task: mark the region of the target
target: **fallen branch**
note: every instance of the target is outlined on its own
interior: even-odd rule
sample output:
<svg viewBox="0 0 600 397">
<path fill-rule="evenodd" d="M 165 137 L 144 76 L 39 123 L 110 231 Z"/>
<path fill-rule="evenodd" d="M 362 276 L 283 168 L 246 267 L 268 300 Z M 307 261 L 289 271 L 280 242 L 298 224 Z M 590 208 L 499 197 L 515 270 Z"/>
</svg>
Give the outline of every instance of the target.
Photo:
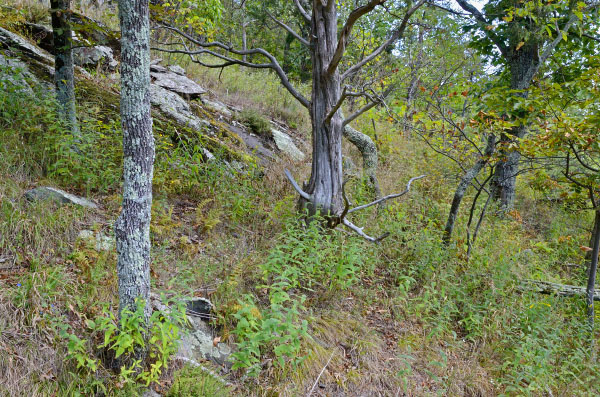
<svg viewBox="0 0 600 397">
<path fill-rule="evenodd" d="M 343 219 L 342 221 L 345 226 L 346 226 L 358 234 L 358 235 L 371 242 L 378 244 L 380 241 L 389 236 L 389 232 L 384 233 L 384 234 L 378 237 L 372 237 L 363 232 L 364 227 L 362 228 L 355 225 L 347 219 Z"/>
<path fill-rule="evenodd" d="M 522 281 L 519 287 L 521 290 L 537 292 L 543 294 L 550 294 L 567 297 L 576 296 L 580 296 L 585 297 L 587 293 L 585 287 L 561 284 L 543 281 L 531 280 L 527 279 Z M 600 293 L 594 291 L 593 299 L 596 301 L 600 301 Z"/>
</svg>

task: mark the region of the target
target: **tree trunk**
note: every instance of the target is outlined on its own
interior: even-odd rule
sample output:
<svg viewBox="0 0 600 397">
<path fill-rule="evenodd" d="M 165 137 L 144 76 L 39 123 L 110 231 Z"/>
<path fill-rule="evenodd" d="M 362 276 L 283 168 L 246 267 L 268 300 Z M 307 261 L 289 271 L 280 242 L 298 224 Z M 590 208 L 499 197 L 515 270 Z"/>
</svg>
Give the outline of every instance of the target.
<svg viewBox="0 0 600 397">
<path fill-rule="evenodd" d="M 150 288 L 150 241 L 149 234 L 151 214 L 153 166 L 154 162 L 154 139 L 152 133 L 152 125 L 149 88 L 150 84 L 149 19 L 148 0 L 119 0 L 119 15 L 121 30 L 122 58 L 121 63 L 121 113 L 123 133 L 123 178 L 124 182 L 122 211 L 115 225 L 118 259 L 117 268 L 119 292 L 119 306 L 120 314 L 125 307 L 135 311 L 135 300 L 139 298 L 144 300 L 146 321 L 149 319 L 151 309 L 148 303 Z"/>
<path fill-rule="evenodd" d="M 378 153 L 376 145 L 369 136 L 353 128 L 349 125 L 346 125 L 343 132 L 343 136 L 347 138 L 360 152 L 363 159 L 363 174 L 369 185 L 375 192 L 376 199 L 381 198 L 382 194 L 379 185 L 376 173 L 378 165 Z"/>
<path fill-rule="evenodd" d="M 342 186 L 342 120 L 339 110 L 327 121 L 327 116 L 339 101 L 341 94 L 339 72 L 327 73 L 328 66 L 336 49 L 337 41 L 337 12 L 334 1 L 328 1 L 329 5 L 323 5 L 321 1 L 313 2 L 311 51 L 313 70 L 312 93 L 310 108 L 312 127 L 312 142 L 313 150 L 312 173 L 305 191 L 312 197 L 308 204 L 301 198 L 301 205 L 306 207 L 310 217 L 318 212 L 324 215 L 331 216 L 340 215 L 343 209 Z"/>
<path fill-rule="evenodd" d="M 588 309 L 588 322 L 591 330 L 594 328 L 594 292 L 598 261 L 598 257 L 600 250 L 600 234 L 598 229 L 596 227 L 594 237 L 594 241 L 591 261 L 588 273 L 588 281 L 586 291 L 586 301 Z M 596 208 L 595 213 L 595 225 L 600 224 L 600 208 Z"/>
<path fill-rule="evenodd" d="M 520 152 L 517 150 L 506 149 L 510 144 L 524 137 L 527 133 L 527 128 L 524 124 L 511 129 L 508 133 L 502 134 L 499 152 L 501 160 L 496 164 L 495 173 L 491 185 L 493 198 L 500 201 L 500 207 L 506 210 L 510 209 L 514 206 L 516 183 L 517 176 L 519 169 Z M 529 89 L 532 79 L 539 68 L 538 46 L 536 42 L 526 44 L 518 50 L 514 51 L 512 56 L 509 61 L 511 80 L 510 89 L 524 91 L 514 94 L 523 98 L 527 98 Z"/>
<path fill-rule="evenodd" d="M 70 0 L 51 0 L 50 4 L 51 10 L 51 16 L 55 54 L 55 73 L 54 77 L 58 107 L 58 118 L 67 126 L 74 137 L 78 137 L 79 131 L 76 115 L 76 109 L 74 87 L 74 78 L 72 48 L 72 33 L 70 25 Z"/>
<path fill-rule="evenodd" d="M 489 160 L 489 158 L 493 153 L 495 149 L 495 135 L 491 134 L 488 138 L 484 154 L 465 174 L 462 178 L 456 190 L 452 203 L 445 229 L 443 239 L 444 244 L 448 245 L 452 235 L 461 202 L 467 189 L 473 180 Z"/>
</svg>

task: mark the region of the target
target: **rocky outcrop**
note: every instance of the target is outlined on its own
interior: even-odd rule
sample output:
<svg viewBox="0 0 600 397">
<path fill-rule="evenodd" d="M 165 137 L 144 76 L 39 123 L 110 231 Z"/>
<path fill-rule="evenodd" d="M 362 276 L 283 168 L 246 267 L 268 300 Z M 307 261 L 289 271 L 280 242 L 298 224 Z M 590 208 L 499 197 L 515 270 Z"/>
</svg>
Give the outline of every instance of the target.
<svg viewBox="0 0 600 397">
<path fill-rule="evenodd" d="M 187 99 L 194 99 L 207 92 L 203 88 L 194 81 L 185 76 L 185 71 L 179 67 L 174 68 L 174 67 L 167 68 L 155 63 L 150 66 L 152 82 L 156 85 L 174 92 Z"/>
<path fill-rule="evenodd" d="M 32 202 L 39 201 L 46 201 L 46 200 L 54 202 L 60 205 L 66 204 L 70 204 L 93 209 L 98 209 L 97 205 L 91 201 L 86 199 L 66 192 L 60 189 L 49 187 L 40 187 L 30 190 L 25 193 L 25 198 Z"/>
<path fill-rule="evenodd" d="M 0 91 L 5 91 L 9 92 L 11 91 L 20 92 L 33 95 L 33 91 L 31 85 L 28 83 L 39 84 L 37 80 L 31 73 L 27 65 L 23 62 L 17 59 L 6 57 L 0 53 Z"/>
<path fill-rule="evenodd" d="M 113 55 L 113 51 L 110 47 L 104 46 L 95 46 L 91 47 L 80 47 L 73 49 L 73 55 L 75 64 L 82 67 L 91 68 L 95 68 L 99 66 L 108 71 L 112 72 L 116 70 L 118 66 L 118 64 Z"/>
<path fill-rule="evenodd" d="M 289 157 L 295 161 L 304 161 L 305 157 L 304 153 L 296 146 L 290 136 L 276 129 L 271 129 L 273 138 L 278 149 L 285 153 Z"/>
<path fill-rule="evenodd" d="M 155 84 L 151 84 L 150 88 L 151 100 L 152 104 L 157 107 L 166 115 L 180 124 L 191 128 L 195 130 L 207 133 L 212 134 L 209 129 L 210 125 L 209 122 L 198 117 L 192 112 L 190 106 L 187 101 L 175 93 L 168 90 Z"/>
</svg>

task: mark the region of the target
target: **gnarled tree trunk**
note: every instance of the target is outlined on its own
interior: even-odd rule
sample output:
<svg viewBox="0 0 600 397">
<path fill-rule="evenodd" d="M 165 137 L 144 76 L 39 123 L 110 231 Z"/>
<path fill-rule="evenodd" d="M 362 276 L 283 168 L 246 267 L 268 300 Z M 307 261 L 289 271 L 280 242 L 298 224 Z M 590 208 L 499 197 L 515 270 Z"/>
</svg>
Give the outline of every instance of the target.
<svg viewBox="0 0 600 397">
<path fill-rule="evenodd" d="M 313 6 L 312 25 L 311 52 L 313 68 L 312 96 L 310 106 L 310 113 L 312 125 L 312 136 L 313 156 L 311 177 L 305 190 L 311 197 L 310 203 L 301 198 L 301 204 L 306 207 L 311 216 L 319 212 L 324 215 L 335 216 L 340 215 L 343 209 L 342 186 L 343 181 L 342 166 L 342 120 L 339 110 L 328 120 L 329 114 L 339 101 L 341 96 L 340 84 L 341 80 L 337 69 L 332 73 L 328 73 L 328 67 L 337 47 L 337 13 L 335 1 L 329 1 L 327 5 L 323 5 L 321 1 L 315 1 Z"/>
<path fill-rule="evenodd" d="M 58 114 L 59 118 L 69 129 L 72 135 L 76 137 L 79 135 L 79 130 L 76 115 L 76 109 L 74 87 L 74 66 L 72 52 L 72 33 L 70 25 L 70 0 L 51 0 L 50 4 L 51 10 L 51 16 L 55 54 L 55 72 L 54 79 L 56 91 L 56 96 L 58 104 Z"/>
<path fill-rule="evenodd" d="M 363 159 L 363 174 L 369 185 L 374 191 L 377 199 L 383 196 L 382 195 L 376 174 L 378 163 L 378 154 L 376 145 L 369 136 L 353 128 L 349 125 L 345 125 L 343 132 L 343 136 L 347 138 L 360 152 Z"/>
<path fill-rule="evenodd" d="M 151 214 L 153 166 L 154 162 L 154 142 L 150 109 L 150 84 L 149 15 L 148 0 L 119 0 L 119 15 L 121 30 L 122 56 L 121 67 L 121 113 L 123 132 L 123 176 L 124 182 L 122 211 L 115 225 L 118 259 L 117 265 L 120 313 L 125 307 L 135 311 L 135 302 L 137 298 L 144 299 L 146 322 L 149 318 L 151 309 L 148 303 L 150 288 L 150 239 L 149 235 Z"/>
</svg>

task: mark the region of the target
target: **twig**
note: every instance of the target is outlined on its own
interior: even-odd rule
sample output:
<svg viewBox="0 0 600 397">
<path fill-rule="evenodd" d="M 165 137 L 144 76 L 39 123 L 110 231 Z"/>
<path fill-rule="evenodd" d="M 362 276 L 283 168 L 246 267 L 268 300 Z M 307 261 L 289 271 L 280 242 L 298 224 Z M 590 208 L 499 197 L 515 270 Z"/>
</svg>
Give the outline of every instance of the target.
<svg viewBox="0 0 600 397">
<path fill-rule="evenodd" d="M 299 194 L 300 196 L 309 201 L 311 200 L 312 196 L 302 190 L 295 180 L 294 178 L 288 169 L 284 170 L 286 176 L 294 188 Z"/>
<path fill-rule="evenodd" d="M 325 366 L 323 367 L 318 376 L 312 387 L 307 395 L 307 397 L 309 397 L 311 396 L 321 377 L 327 367 L 332 359 L 335 353 L 335 350 L 334 350 L 328 360 Z"/>
</svg>

